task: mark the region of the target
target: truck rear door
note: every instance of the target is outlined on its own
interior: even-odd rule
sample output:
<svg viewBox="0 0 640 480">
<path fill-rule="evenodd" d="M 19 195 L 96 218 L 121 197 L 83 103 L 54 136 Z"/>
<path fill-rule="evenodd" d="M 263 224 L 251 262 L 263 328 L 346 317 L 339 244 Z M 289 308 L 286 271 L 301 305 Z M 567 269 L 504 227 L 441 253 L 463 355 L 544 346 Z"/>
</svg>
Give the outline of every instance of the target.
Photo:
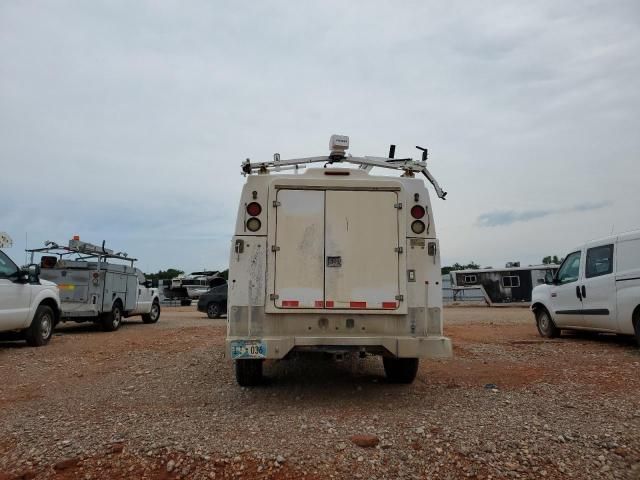
<svg viewBox="0 0 640 480">
<path fill-rule="evenodd" d="M 391 191 L 303 190 L 282 190 L 277 190 L 276 229 L 275 246 L 276 251 L 274 301 L 275 308 L 313 308 L 375 310 L 397 310 L 399 306 L 399 243 L 398 194 Z"/>
<path fill-rule="evenodd" d="M 276 241 L 275 286 L 275 307 L 280 308 L 317 308 L 317 302 L 322 302 L 324 294 L 324 191 L 312 190 L 277 190 L 278 207 L 276 211 L 277 219 Z"/>
<path fill-rule="evenodd" d="M 325 286 L 325 300 L 327 308 L 350 309 L 397 309 L 399 305 L 397 298 L 399 294 L 399 252 L 397 193 L 384 191 L 326 191 L 326 211 L 325 244 L 326 255 Z"/>
</svg>

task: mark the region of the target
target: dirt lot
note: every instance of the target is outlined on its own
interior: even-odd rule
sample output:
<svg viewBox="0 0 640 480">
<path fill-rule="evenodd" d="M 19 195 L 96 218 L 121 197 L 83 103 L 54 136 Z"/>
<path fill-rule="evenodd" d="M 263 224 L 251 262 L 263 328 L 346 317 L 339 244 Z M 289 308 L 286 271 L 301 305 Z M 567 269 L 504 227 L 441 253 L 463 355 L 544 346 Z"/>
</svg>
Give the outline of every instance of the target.
<svg viewBox="0 0 640 480">
<path fill-rule="evenodd" d="M 61 327 L 48 347 L 35 349 L 11 342 L 0 342 L 0 478 L 114 479 L 123 478 L 464 478 L 640 478 L 640 352 L 630 340 L 613 336 L 568 336 L 544 342 L 537 335 L 529 310 L 518 308 L 461 307 L 445 309 L 446 333 L 454 340 L 454 360 L 422 362 L 417 382 L 409 386 L 387 385 L 379 359 L 330 362 L 307 359 L 270 364 L 266 366 L 267 385 L 250 390 L 236 386 L 231 364 L 223 359 L 224 320 L 211 320 L 189 308 L 165 308 L 159 324 L 149 326 L 133 320 L 114 333 L 102 333 L 85 324 Z M 375 447 L 363 448 L 351 441 L 353 435 L 370 435 Z"/>
</svg>

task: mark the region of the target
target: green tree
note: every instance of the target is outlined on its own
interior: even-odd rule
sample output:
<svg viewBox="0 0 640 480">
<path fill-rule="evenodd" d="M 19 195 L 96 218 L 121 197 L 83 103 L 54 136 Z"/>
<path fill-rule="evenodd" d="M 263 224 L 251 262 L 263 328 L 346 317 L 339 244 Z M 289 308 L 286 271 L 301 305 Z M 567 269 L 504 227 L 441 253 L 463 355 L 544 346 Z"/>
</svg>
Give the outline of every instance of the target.
<svg viewBox="0 0 640 480">
<path fill-rule="evenodd" d="M 167 270 L 160 270 L 156 273 L 145 273 L 145 277 L 149 280 L 168 280 L 176 277 L 179 275 L 184 273 L 184 271 L 172 268 L 168 268 Z"/>
<path fill-rule="evenodd" d="M 441 268 L 441 274 L 444 275 L 448 274 L 452 271 L 463 270 L 467 270 L 469 269 L 476 270 L 480 268 L 480 265 L 472 261 L 468 264 L 461 264 L 457 262 L 450 266 L 446 266 Z"/>
<path fill-rule="evenodd" d="M 556 254 L 552 256 L 546 256 L 542 259 L 542 263 L 546 265 L 551 264 L 560 264 L 563 260 L 563 258 L 559 258 Z"/>
</svg>

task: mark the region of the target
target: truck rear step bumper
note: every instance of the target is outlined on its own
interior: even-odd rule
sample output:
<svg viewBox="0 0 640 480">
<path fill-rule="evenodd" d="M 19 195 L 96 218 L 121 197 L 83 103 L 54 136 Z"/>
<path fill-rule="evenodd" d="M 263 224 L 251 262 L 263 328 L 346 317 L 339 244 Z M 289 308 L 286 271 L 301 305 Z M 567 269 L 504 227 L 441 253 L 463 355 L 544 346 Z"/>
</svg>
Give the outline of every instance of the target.
<svg viewBox="0 0 640 480">
<path fill-rule="evenodd" d="M 237 344 L 242 342 L 259 343 L 265 347 L 266 353 L 260 358 L 271 359 L 281 359 L 297 347 L 306 350 L 335 350 L 341 347 L 375 347 L 382 347 L 393 355 L 404 358 L 409 357 L 442 359 L 452 357 L 452 346 L 449 338 L 442 336 L 411 337 L 407 336 L 393 337 L 304 337 L 285 336 L 281 337 L 272 336 L 263 338 L 237 337 L 227 337 L 226 342 L 226 354 L 228 359 L 233 359 L 231 344 Z"/>
</svg>

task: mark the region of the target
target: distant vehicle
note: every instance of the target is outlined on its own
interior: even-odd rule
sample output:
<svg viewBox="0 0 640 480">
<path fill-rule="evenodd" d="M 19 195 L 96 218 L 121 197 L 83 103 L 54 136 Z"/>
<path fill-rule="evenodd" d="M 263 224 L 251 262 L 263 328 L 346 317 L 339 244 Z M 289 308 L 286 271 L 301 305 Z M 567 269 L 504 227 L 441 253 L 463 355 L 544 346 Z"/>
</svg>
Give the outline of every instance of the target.
<svg viewBox="0 0 640 480">
<path fill-rule="evenodd" d="M 566 256 L 555 276 L 547 275 L 546 284 L 534 288 L 531 308 L 535 315 L 538 330 L 541 336 L 551 338 L 559 335 L 562 330 L 585 330 L 634 335 L 640 346 L 640 230 L 607 237 L 600 240 L 589 242 L 577 248 Z"/>
<path fill-rule="evenodd" d="M 211 288 L 213 279 L 219 276 L 220 271 L 200 271 L 198 272 L 193 272 L 187 275 L 180 275 L 172 279 L 169 286 L 165 286 L 163 293 L 165 297 L 170 300 L 179 300 L 183 306 L 191 305 L 192 299 L 197 299 Z"/>
<path fill-rule="evenodd" d="M 206 313 L 208 317 L 212 319 L 220 317 L 227 312 L 227 302 L 228 286 L 226 280 L 221 277 L 217 277 L 212 280 L 212 287 L 204 294 L 200 295 L 197 306 L 198 311 Z"/>
<path fill-rule="evenodd" d="M 470 290 L 477 290 L 481 293 L 487 305 L 521 303 L 530 302 L 532 297 L 532 291 L 535 286 L 543 283 L 547 274 L 554 274 L 559 266 L 554 264 L 521 267 L 519 262 L 510 262 L 503 268 L 467 269 L 450 272 L 451 286 L 454 301 Z"/>
<path fill-rule="evenodd" d="M 26 268 L 20 268 L 0 249 L 0 332 L 18 332 L 32 346 L 42 346 L 49 342 L 55 325 L 60 319 L 60 301 L 58 287 L 53 283 L 39 278 L 39 269 L 37 265 L 31 265 Z M 7 248 L 13 243 L 6 233 L 0 233 L 0 248 Z"/>
<path fill-rule="evenodd" d="M 242 164 L 242 170 L 248 177 L 242 191 L 230 256 L 228 326 L 226 345 L 228 358 L 235 361 L 236 380 L 241 385 L 256 385 L 261 381 L 263 360 L 282 359 L 292 354 L 315 351 L 341 356 L 348 354 L 382 356 L 386 375 L 391 382 L 410 383 L 415 379 L 420 358 L 444 358 L 452 355 L 451 341 L 443 335 L 439 248 L 428 189 L 414 174 L 422 174 L 430 180 L 440 198 L 446 196 L 426 168 L 426 150 L 421 161 L 394 158 L 395 147 L 391 146 L 389 158 L 347 156 L 348 136 L 331 136 L 330 155 L 281 161 L 277 153 L 272 161 Z M 402 171 L 401 178 L 369 175 L 374 166 Z M 302 175 L 281 175 L 282 170 L 298 170 L 311 163 L 324 163 L 326 168 L 309 169 Z M 343 168 L 345 164 L 354 164 L 359 168 Z"/>
<path fill-rule="evenodd" d="M 32 263 L 36 254 L 40 254 L 40 276 L 58 285 L 62 305 L 61 321 L 85 322 L 90 321 L 100 324 L 105 331 L 113 331 L 118 329 L 123 319 L 134 316 L 141 316 L 144 323 L 156 323 L 160 316 L 160 303 L 157 289 L 151 287 L 151 282 L 146 280 L 144 274 L 132 265 L 137 260 L 121 252 L 116 253 L 104 247 L 104 241 L 101 247 L 80 241 L 79 237 L 74 237 L 66 247 L 47 241 L 44 248 L 26 250 L 31 253 Z M 129 264 L 115 263 L 117 260 Z"/>
</svg>

